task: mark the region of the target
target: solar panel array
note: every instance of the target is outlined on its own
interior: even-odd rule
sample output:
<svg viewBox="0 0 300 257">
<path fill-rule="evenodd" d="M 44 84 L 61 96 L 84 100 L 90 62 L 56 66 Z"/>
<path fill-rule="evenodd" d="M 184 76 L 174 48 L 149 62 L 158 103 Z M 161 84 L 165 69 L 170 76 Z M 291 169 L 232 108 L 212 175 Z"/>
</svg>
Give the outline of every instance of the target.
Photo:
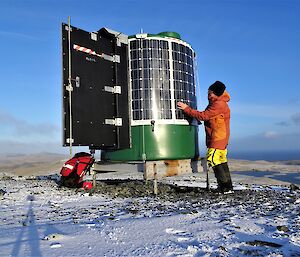
<svg viewBox="0 0 300 257">
<path fill-rule="evenodd" d="M 169 41 L 165 39 L 156 39 L 147 38 L 143 39 L 134 39 L 130 41 L 130 62 L 131 74 L 132 96 L 132 116 L 133 120 L 146 120 L 159 119 L 172 120 L 172 108 L 171 101 L 175 98 L 175 106 L 178 101 L 185 102 L 195 109 L 196 103 L 195 88 L 193 66 L 193 52 L 189 47 L 176 43 L 169 44 Z M 171 71 L 174 79 L 174 95 L 172 96 L 170 75 Z M 181 110 L 176 110 L 176 119 L 184 119 L 183 114 Z M 171 58 L 174 60 L 172 62 L 173 70 L 170 66 Z M 168 56 L 171 51 L 172 56 Z M 169 51 L 170 46 L 173 48 Z"/>
<path fill-rule="evenodd" d="M 193 51 L 188 47 L 184 45 L 172 42 L 172 51 L 174 75 L 174 98 L 176 103 L 179 101 L 183 102 L 187 104 L 194 109 L 197 108 L 196 104 L 196 100 L 194 76 Z M 176 119 L 184 119 L 183 112 L 176 107 Z"/>
</svg>

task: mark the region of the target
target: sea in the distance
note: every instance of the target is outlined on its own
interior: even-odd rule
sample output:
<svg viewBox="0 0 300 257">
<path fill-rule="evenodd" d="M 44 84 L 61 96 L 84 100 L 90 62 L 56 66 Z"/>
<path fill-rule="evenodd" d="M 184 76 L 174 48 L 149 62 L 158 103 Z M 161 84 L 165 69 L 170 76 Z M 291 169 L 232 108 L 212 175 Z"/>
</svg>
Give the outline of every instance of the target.
<svg viewBox="0 0 300 257">
<path fill-rule="evenodd" d="M 299 160 L 300 160 L 300 150 L 295 150 L 289 151 L 285 150 L 281 151 L 259 151 L 239 152 L 230 152 L 230 149 L 228 152 L 228 158 L 231 159 L 255 160 L 278 161 Z"/>
</svg>

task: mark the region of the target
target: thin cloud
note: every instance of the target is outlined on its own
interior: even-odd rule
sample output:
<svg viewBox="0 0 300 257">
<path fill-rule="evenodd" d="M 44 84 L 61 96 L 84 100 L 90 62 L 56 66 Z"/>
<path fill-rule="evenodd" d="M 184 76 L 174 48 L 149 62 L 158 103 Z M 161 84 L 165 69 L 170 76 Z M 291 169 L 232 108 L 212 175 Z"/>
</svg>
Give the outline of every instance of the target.
<svg viewBox="0 0 300 257">
<path fill-rule="evenodd" d="M 276 125 L 287 127 L 290 126 L 290 123 L 285 121 L 281 121 L 281 122 L 276 123 Z"/>
<path fill-rule="evenodd" d="M 31 124 L 25 120 L 19 119 L 15 117 L 9 113 L 0 111 L 0 123 L 2 127 L 8 127 L 12 130 L 13 134 L 19 136 L 38 135 L 51 136 L 58 132 L 59 128 L 55 125 L 48 123 Z"/>
<path fill-rule="evenodd" d="M 280 137 L 279 133 L 272 131 L 267 131 L 263 133 L 263 136 L 267 139 L 274 139 Z"/>
<path fill-rule="evenodd" d="M 252 115 L 256 117 L 271 118 L 281 118 L 286 116 L 286 113 L 291 113 L 293 109 L 292 107 L 287 107 L 283 108 L 282 106 L 278 105 L 272 105 L 268 104 L 268 105 L 255 104 L 255 103 L 251 104 L 235 103 L 230 103 L 231 111 L 233 113 L 237 114 L 246 115 L 247 116 Z"/>
<path fill-rule="evenodd" d="M 4 31 L 0 31 L 0 37 L 10 38 L 24 40 L 29 40 L 42 41 L 39 38 L 29 35 L 17 32 Z"/>
<path fill-rule="evenodd" d="M 288 102 L 290 104 L 299 104 L 300 103 L 300 99 L 296 97 L 292 97 L 294 98 L 290 98 Z"/>
<path fill-rule="evenodd" d="M 294 114 L 290 117 L 289 121 L 283 121 L 276 123 L 276 125 L 283 126 L 287 126 L 300 125 L 300 113 L 296 113 Z"/>
<path fill-rule="evenodd" d="M 265 132 L 245 137 L 239 138 L 232 138 L 229 143 L 229 148 L 235 151 L 251 151 L 255 150 L 259 151 L 282 150 L 300 150 L 300 133 L 281 134 L 276 132 L 270 131 Z"/>
<path fill-rule="evenodd" d="M 300 125 L 300 113 L 297 113 L 291 116 L 291 118 L 292 122 L 296 125 Z"/>
</svg>

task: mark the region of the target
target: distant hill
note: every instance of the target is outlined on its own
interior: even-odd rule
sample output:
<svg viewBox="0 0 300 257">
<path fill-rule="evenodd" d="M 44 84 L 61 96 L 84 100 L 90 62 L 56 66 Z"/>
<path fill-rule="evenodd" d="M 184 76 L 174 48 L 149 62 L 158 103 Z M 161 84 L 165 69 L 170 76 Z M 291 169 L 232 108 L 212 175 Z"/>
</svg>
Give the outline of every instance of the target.
<svg viewBox="0 0 300 257">
<path fill-rule="evenodd" d="M 0 173 L 9 173 L 21 176 L 32 175 L 45 175 L 59 173 L 60 169 L 67 159 L 69 159 L 69 155 L 53 153 L 40 153 L 38 154 L 0 154 Z M 299 172 L 300 168 L 300 160 L 280 161 L 272 161 L 272 162 L 263 160 L 259 161 L 240 160 L 236 159 L 229 159 L 229 165 L 232 172 L 237 171 L 265 171 L 290 172 Z M 203 169 L 199 167 L 199 172 Z"/>
<path fill-rule="evenodd" d="M 12 173 L 18 175 L 41 175 L 52 174 L 60 171 L 60 169 L 64 163 L 69 157 L 68 155 L 59 154 L 53 153 L 41 153 L 37 154 L 28 154 L 30 155 L 22 154 L 0 154 L 0 173 Z"/>
</svg>

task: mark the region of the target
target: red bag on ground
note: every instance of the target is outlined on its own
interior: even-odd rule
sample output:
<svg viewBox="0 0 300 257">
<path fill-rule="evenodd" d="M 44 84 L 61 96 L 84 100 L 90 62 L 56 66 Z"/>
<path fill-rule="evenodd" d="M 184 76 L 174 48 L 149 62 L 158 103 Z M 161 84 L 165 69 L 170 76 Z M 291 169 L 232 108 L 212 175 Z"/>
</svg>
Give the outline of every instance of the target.
<svg viewBox="0 0 300 257">
<path fill-rule="evenodd" d="M 73 158 L 69 159 L 63 166 L 60 172 L 60 173 L 62 177 L 61 179 L 62 185 L 69 187 L 81 187 L 82 178 L 84 175 L 90 168 L 93 164 L 95 160 L 91 154 L 83 152 L 82 152 L 75 154 Z"/>
</svg>

